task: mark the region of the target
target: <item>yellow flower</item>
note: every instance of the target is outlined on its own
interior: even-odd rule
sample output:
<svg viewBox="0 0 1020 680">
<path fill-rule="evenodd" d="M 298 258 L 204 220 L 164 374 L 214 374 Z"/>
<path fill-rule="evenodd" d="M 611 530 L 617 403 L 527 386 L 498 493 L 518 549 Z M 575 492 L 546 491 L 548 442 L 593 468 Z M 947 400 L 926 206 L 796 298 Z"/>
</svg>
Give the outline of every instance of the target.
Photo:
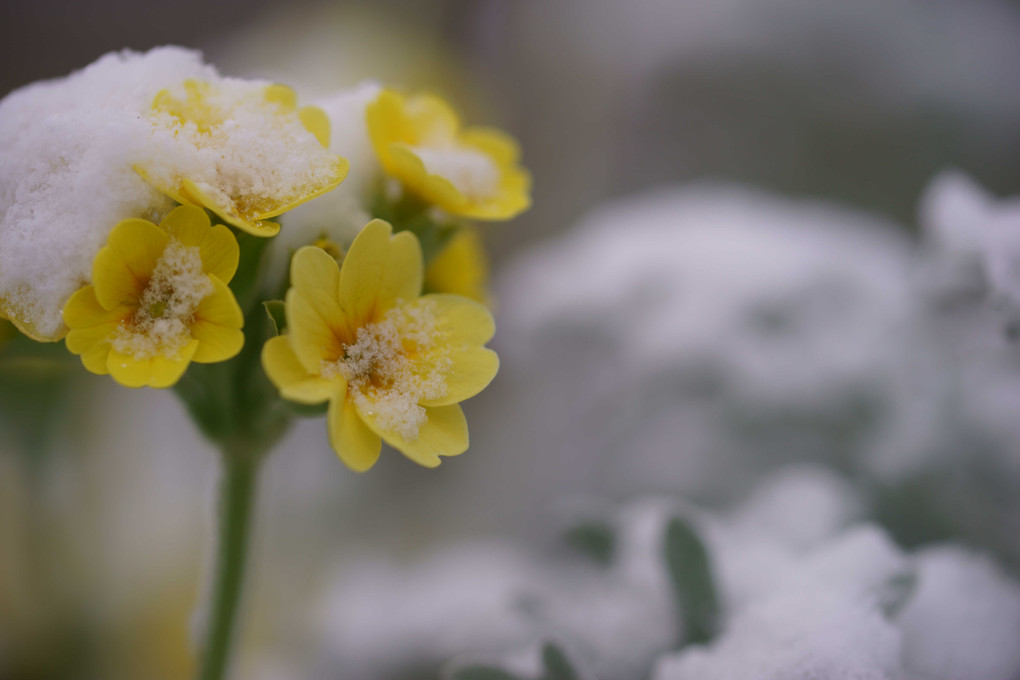
<svg viewBox="0 0 1020 680">
<path fill-rule="evenodd" d="M 187 80 L 177 89 L 162 90 L 154 99 L 151 115 L 158 151 L 150 162 L 139 164 L 136 169 L 151 185 L 180 203 L 207 207 L 228 223 L 257 236 L 272 236 L 279 232 L 279 224 L 267 220 L 335 188 L 348 174 L 348 161 L 327 151 L 330 120 L 320 108 L 311 106 L 298 109 L 295 91 L 283 85 L 262 85 L 230 80 L 215 86 L 205 81 Z"/>
<path fill-rule="evenodd" d="M 211 363 L 227 360 L 239 352 L 243 344 L 243 314 L 227 284 L 237 269 L 240 250 L 232 232 L 223 225 L 212 226 L 204 210 L 193 206 L 180 206 L 172 211 L 159 226 L 143 219 L 128 219 L 117 224 L 93 262 L 92 282 L 72 295 L 63 309 L 64 323 L 70 328 L 66 338 L 67 349 L 81 358 L 86 369 L 99 375 L 110 374 L 117 382 L 130 387 L 169 387 L 178 381 L 190 362 Z"/>
<path fill-rule="evenodd" d="M 425 200 L 454 215 L 485 220 L 507 220 L 526 210 L 530 204 L 530 175 L 518 162 L 519 148 L 515 140 L 499 130 L 482 127 L 461 128 L 456 115 L 445 102 L 434 96 L 422 95 L 407 99 L 390 90 L 383 90 L 367 108 L 366 119 L 369 137 L 385 171 L 403 182 L 406 187 Z"/>
<path fill-rule="evenodd" d="M 476 300 L 485 304 L 489 304 L 488 283 L 489 274 L 487 257 L 478 230 L 470 228 L 463 228 L 442 248 L 429 264 L 425 273 L 425 289 L 431 292 L 440 292 L 460 295 Z"/>
<path fill-rule="evenodd" d="M 423 466 L 436 467 L 442 456 L 459 455 L 468 447 L 467 425 L 458 403 L 480 392 L 496 376 L 498 355 L 483 346 L 495 331 L 492 316 L 483 305 L 459 296 L 443 294 L 421 295 L 423 275 L 422 254 L 416 237 L 407 231 L 393 235 L 389 223 L 373 219 L 354 240 L 341 266 L 328 254 L 315 246 L 302 247 L 291 262 L 291 287 L 286 296 L 287 333 L 267 341 L 261 356 L 266 373 L 285 399 L 306 404 L 329 402 L 328 427 L 331 444 L 343 462 L 356 471 L 369 470 L 379 457 L 382 440 Z"/>
</svg>

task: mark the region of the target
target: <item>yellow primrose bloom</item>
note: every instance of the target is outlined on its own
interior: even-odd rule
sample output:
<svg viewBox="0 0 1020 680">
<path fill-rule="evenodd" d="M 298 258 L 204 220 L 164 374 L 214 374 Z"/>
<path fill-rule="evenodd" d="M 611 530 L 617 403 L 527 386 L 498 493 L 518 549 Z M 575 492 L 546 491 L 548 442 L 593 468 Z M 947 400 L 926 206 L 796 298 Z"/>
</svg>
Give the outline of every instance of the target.
<svg viewBox="0 0 1020 680">
<path fill-rule="evenodd" d="M 228 223 L 257 236 L 272 236 L 279 232 L 279 224 L 267 220 L 335 188 L 348 174 L 348 161 L 327 151 L 329 140 L 329 119 L 321 109 L 312 105 L 298 109 L 295 91 L 283 85 L 266 85 L 230 80 L 215 84 L 189 79 L 176 88 L 157 93 L 150 112 L 157 151 L 150 162 L 139 164 L 136 169 L 151 185 L 180 203 L 207 207 Z"/>
<path fill-rule="evenodd" d="M 489 303 L 488 283 L 489 275 L 488 262 L 480 235 L 476 229 L 463 228 L 456 234 L 449 241 L 430 262 L 426 270 L 424 288 L 429 291 L 457 294 L 476 300 L 485 304 Z"/>
<path fill-rule="evenodd" d="M 373 219 L 354 240 L 341 266 L 327 252 L 313 246 L 302 247 L 291 262 L 291 286 L 285 301 L 287 332 L 266 342 L 261 356 L 266 373 L 285 399 L 309 405 L 328 401 L 328 427 L 331 444 L 343 462 L 358 472 L 370 469 L 379 457 L 383 440 L 423 467 L 436 467 L 442 456 L 458 455 L 468 448 L 467 422 L 458 403 L 480 392 L 496 376 L 498 355 L 483 346 L 495 332 L 492 316 L 483 305 L 459 296 L 444 294 L 421 295 L 423 276 L 422 254 L 417 238 L 407 231 L 393 235 L 389 223 Z"/>
<path fill-rule="evenodd" d="M 239 248 L 233 233 L 223 225 L 212 226 L 204 210 L 194 206 L 181 206 L 173 210 L 158 226 L 144 219 L 128 219 L 117 224 L 93 262 L 92 282 L 72 295 L 63 309 L 64 323 L 70 328 L 65 340 L 68 350 L 80 356 L 86 369 L 99 375 L 110 374 L 117 382 L 130 387 L 169 387 L 178 381 L 190 362 L 213 363 L 231 358 L 243 348 L 243 314 L 227 283 L 232 279 L 239 263 Z"/>
<path fill-rule="evenodd" d="M 383 90 L 367 108 L 366 119 L 369 137 L 385 171 L 403 182 L 407 188 L 425 200 L 454 215 L 485 220 L 503 220 L 512 218 L 530 207 L 530 175 L 518 162 L 520 152 L 516 141 L 499 130 L 482 127 L 461 128 L 457 116 L 445 102 L 431 95 L 421 95 L 407 99 L 390 90 Z"/>
</svg>

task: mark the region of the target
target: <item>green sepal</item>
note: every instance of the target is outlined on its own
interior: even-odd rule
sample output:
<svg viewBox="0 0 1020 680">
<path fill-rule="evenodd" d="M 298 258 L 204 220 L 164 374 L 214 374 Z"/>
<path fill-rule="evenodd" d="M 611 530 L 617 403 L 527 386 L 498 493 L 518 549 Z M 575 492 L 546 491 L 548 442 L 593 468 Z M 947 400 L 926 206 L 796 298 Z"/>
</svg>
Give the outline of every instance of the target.
<svg viewBox="0 0 1020 680">
<path fill-rule="evenodd" d="M 283 334 L 286 328 L 287 322 L 286 323 L 285 304 L 283 300 L 267 300 L 262 303 L 268 316 L 277 335 Z"/>
<path fill-rule="evenodd" d="M 303 404 L 295 402 L 285 401 L 285 404 L 289 411 L 300 417 L 318 417 L 327 413 L 329 404 L 328 401 L 317 404 Z"/>
</svg>

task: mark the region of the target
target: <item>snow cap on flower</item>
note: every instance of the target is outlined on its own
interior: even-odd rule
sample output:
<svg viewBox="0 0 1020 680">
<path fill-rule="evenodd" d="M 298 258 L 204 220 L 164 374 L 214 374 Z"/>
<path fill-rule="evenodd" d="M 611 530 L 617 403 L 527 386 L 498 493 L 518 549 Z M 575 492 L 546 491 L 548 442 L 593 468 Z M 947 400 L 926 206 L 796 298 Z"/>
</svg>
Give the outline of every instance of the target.
<svg viewBox="0 0 1020 680">
<path fill-rule="evenodd" d="M 507 220 L 530 207 L 530 175 L 519 163 L 520 150 L 515 140 L 501 131 L 485 127 L 462 128 L 456 114 L 443 100 L 431 95 L 419 95 L 407 99 L 392 90 L 383 90 L 367 108 L 366 117 L 369 136 L 385 172 L 397 178 L 411 191 L 423 199 L 454 215 L 483 220 Z"/>
<path fill-rule="evenodd" d="M 422 253 L 416 237 L 408 231 L 393 235 L 390 224 L 374 219 L 358 235 L 344 258 L 342 269 L 325 250 L 308 245 L 292 257 L 291 286 L 286 298 L 287 332 L 266 342 L 262 357 L 266 373 L 284 398 L 309 405 L 329 401 L 328 424 L 331 444 L 343 461 L 354 470 L 364 471 L 376 464 L 383 440 L 423 467 L 436 467 L 441 457 L 462 453 L 468 446 L 467 424 L 458 403 L 480 392 L 492 380 L 499 366 L 496 354 L 482 346 L 493 336 L 493 317 L 483 305 L 456 295 L 433 294 L 421 296 L 423 273 Z"/>
<path fill-rule="evenodd" d="M 86 68 L 63 78 L 32 84 L 12 93 L 0 101 L 0 315 L 10 318 L 22 331 L 37 339 L 56 340 L 65 332 L 60 311 L 70 295 L 90 279 L 92 260 L 114 225 L 129 217 L 156 217 L 173 205 L 140 178 L 131 166 L 146 157 L 151 140 L 151 125 L 142 118 L 159 90 L 190 78 L 209 79 L 217 77 L 214 68 L 203 64 L 199 53 L 167 46 L 143 54 L 127 51 L 109 54 Z"/>
<path fill-rule="evenodd" d="M 71 294 L 90 282 L 93 259 L 114 226 L 128 218 L 160 219 L 174 204 L 169 198 L 204 205 L 239 227 L 269 233 L 275 228 L 260 222 L 337 185 L 346 171 L 346 162 L 322 147 L 328 140 L 328 119 L 319 109 L 297 109 L 292 91 L 282 86 L 222 78 L 197 52 L 166 46 L 143 54 L 127 51 L 106 55 L 90 66 L 66 77 L 27 86 L 0 100 L 0 317 L 10 318 L 22 331 L 39 340 L 58 340 L 66 331 L 60 312 Z M 147 184 L 139 169 L 152 181 Z"/>
<path fill-rule="evenodd" d="M 137 171 L 154 186 L 179 202 L 205 206 L 234 226 L 258 236 L 274 236 L 280 225 L 266 220 L 335 188 L 347 176 L 348 161 L 327 151 L 331 129 L 326 114 L 316 106 L 298 108 L 296 93 L 286 86 L 254 81 L 222 78 L 215 81 L 190 79 L 157 93 L 147 116 L 153 127 L 153 146 L 150 156 L 138 164 Z"/>
</svg>

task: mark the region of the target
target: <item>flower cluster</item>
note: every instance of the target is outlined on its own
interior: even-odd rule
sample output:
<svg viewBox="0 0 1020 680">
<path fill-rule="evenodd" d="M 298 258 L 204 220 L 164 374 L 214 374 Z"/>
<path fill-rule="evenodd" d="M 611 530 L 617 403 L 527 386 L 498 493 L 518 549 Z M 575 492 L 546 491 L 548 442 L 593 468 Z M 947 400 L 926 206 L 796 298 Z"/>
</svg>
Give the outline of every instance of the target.
<svg viewBox="0 0 1020 680">
<path fill-rule="evenodd" d="M 327 403 L 330 442 L 351 469 L 368 470 L 378 458 L 383 441 L 429 468 L 467 448 L 467 426 L 458 403 L 480 392 L 495 376 L 499 358 L 484 346 L 494 332 L 486 288 L 487 266 L 478 230 L 466 220 L 508 220 L 529 207 L 530 176 L 519 164 L 519 148 L 509 136 L 490 128 L 462 128 L 448 104 L 430 95 L 408 97 L 373 86 L 326 100 L 319 106 L 299 106 L 296 92 L 284 85 L 222 77 L 192 52 L 165 47 L 145 54 L 118 53 L 62 80 L 17 91 L 0 103 L 0 315 L 38 341 L 63 339 L 87 370 L 130 387 L 175 387 L 209 436 L 239 438 L 224 419 L 257 427 L 262 414 L 281 412 L 266 400 L 296 401 L 291 417 Z M 260 361 L 272 387 L 269 397 L 245 387 Z M 271 219 L 312 201 L 317 207 L 296 211 L 293 229 Z M 223 370 L 203 370 L 182 381 L 191 363 L 225 365 Z M 286 272 L 261 265 L 281 253 L 290 259 Z M 231 394 L 230 405 L 210 402 L 210 395 Z M 340 186 L 352 169 L 361 178 L 345 188 Z M 351 168 L 360 148 L 372 151 Z"/>
</svg>

